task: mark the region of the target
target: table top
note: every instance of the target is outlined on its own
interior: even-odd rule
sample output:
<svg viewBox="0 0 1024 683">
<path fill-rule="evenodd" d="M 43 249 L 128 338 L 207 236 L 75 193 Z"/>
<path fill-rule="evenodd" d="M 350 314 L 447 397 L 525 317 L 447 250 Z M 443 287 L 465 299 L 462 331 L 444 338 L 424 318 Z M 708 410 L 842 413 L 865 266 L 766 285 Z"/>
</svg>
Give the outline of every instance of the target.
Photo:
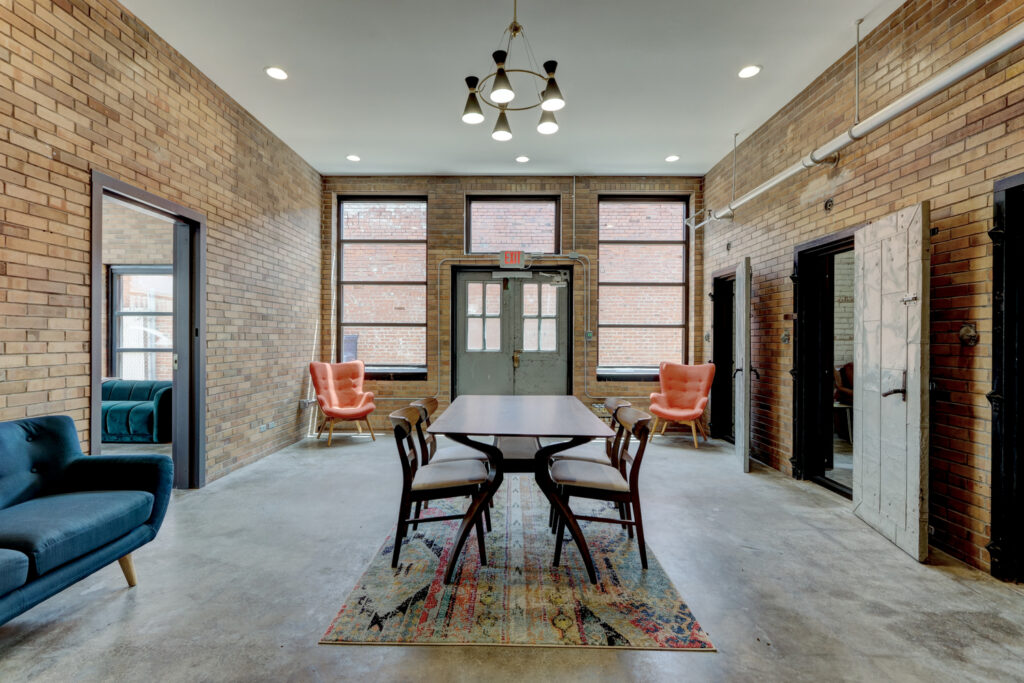
<svg viewBox="0 0 1024 683">
<path fill-rule="evenodd" d="M 573 396 L 516 396 L 494 395 L 462 395 L 457 398 L 427 430 L 433 434 L 456 434 L 468 436 L 512 436 L 608 438 L 614 435 L 613 431 L 581 402 Z"/>
</svg>

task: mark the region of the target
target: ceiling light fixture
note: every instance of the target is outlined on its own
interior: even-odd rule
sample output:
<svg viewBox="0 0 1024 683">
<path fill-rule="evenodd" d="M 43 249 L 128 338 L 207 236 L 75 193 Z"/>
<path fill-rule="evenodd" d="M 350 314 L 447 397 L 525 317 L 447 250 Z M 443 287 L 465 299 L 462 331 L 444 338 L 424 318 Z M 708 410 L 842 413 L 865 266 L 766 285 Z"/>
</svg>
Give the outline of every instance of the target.
<svg viewBox="0 0 1024 683">
<path fill-rule="evenodd" d="M 462 117 L 463 122 L 470 124 L 479 124 L 485 119 L 479 102 L 499 111 L 498 119 L 492 133 L 492 138 L 501 141 L 511 140 L 512 136 L 506 111 L 523 111 L 539 107 L 543 110 L 537 129 L 541 133 L 547 135 L 557 132 L 558 126 L 553 113 L 565 107 L 565 101 L 555 78 L 557 62 L 552 59 L 543 63 L 543 72 L 539 71 L 523 26 L 517 21 L 517 0 L 514 0 L 513 20 L 505 30 L 502 37 L 505 47 L 494 52 L 492 58 L 495 64 L 495 71 L 480 79 L 473 75 L 464 79 L 469 90 Z M 526 74 L 544 82 L 543 91 L 537 91 L 537 101 L 521 106 L 510 106 L 517 95 L 508 74 Z M 523 68 L 512 68 L 510 64 L 513 42 L 521 37 L 524 53 Z M 485 86 L 490 81 L 490 91 L 485 93 Z"/>
<path fill-rule="evenodd" d="M 519 163 L 526 163 L 530 160 L 528 156 L 524 155 L 520 155 L 515 158 L 515 161 Z"/>
<path fill-rule="evenodd" d="M 353 162 L 357 162 L 361 160 L 361 159 L 358 155 L 352 154 L 346 155 L 346 159 Z"/>
<path fill-rule="evenodd" d="M 749 65 L 742 68 L 738 73 L 739 78 L 747 79 L 757 75 L 761 71 L 761 67 L 757 65 Z"/>
<path fill-rule="evenodd" d="M 678 161 L 680 157 L 677 155 L 673 154 L 668 156 L 665 159 L 666 162 L 674 162 Z"/>
<path fill-rule="evenodd" d="M 284 80 L 288 78 L 287 72 L 283 69 L 279 67 L 275 66 L 270 66 L 265 68 L 266 75 L 276 80 Z"/>
</svg>

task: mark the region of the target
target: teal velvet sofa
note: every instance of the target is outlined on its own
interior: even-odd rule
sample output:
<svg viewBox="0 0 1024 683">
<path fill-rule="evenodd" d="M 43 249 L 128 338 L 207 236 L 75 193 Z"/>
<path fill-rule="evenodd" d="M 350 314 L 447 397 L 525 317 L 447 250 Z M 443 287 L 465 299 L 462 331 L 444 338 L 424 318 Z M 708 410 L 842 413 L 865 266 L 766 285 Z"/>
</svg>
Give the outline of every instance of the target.
<svg viewBox="0 0 1024 683">
<path fill-rule="evenodd" d="M 109 379 L 103 382 L 101 390 L 102 442 L 141 443 L 164 443 L 172 441 L 172 382 L 167 381 Z"/>
<path fill-rule="evenodd" d="M 83 456 L 73 421 L 65 415 L 0 422 L 0 625 L 117 559 L 130 586 L 136 585 L 131 553 L 156 537 L 166 511 L 173 482 L 172 460 L 165 455 Z"/>
</svg>

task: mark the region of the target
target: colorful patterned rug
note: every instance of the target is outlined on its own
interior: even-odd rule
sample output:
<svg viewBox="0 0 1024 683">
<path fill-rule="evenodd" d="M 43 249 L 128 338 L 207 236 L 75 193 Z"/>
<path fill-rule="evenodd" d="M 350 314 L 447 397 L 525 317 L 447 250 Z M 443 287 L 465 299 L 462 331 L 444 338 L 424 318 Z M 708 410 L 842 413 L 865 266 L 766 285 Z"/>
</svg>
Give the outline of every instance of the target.
<svg viewBox="0 0 1024 683">
<path fill-rule="evenodd" d="M 619 525 L 582 522 L 597 569 L 599 584 L 590 584 L 577 549 L 567 532 L 561 567 L 553 568 L 554 537 L 548 527 L 548 503 L 531 476 L 509 476 L 497 494 L 491 511 L 492 531 L 486 535 L 488 566 L 480 566 L 475 534 L 470 535 L 454 582 L 446 587 L 443 574 L 455 540 L 458 521 L 424 523 L 405 540 L 397 570 L 390 567 L 394 536 L 389 537 L 357 584 L 321 640 L 320 644 L 429 644 L 609 647 L 630 649 L 715 650 L 710 641 L 648 547 L 649 568 L 642 571 L 637 545 Z M 609 503 L 573 499 L 573 509 L 580 514 L 588 507 L 605 517 L 614 512 Z M 431 514 L 456 514 L 464 503 L 457 500 L 432 502 Z"/>
</svg>

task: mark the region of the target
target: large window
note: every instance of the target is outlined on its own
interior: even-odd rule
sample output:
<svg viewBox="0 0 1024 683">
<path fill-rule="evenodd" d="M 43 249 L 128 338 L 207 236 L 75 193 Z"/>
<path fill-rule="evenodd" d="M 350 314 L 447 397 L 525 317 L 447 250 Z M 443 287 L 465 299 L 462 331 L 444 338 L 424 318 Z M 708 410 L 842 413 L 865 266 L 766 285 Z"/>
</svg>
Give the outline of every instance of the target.
<svg viewBox="0 0 1024 683">
<path fill-rule="evenodd" d="M 426 200 L 398 198 L 390 199 L 342 199 L 339 203 L 339 296 L 340 344 L 338 354 L 342 361 L 362 359 L 370 375 L 408 377 L 424 374 L 426 370 Z"/>
<path fill-rule="evenodd" d="M 110 313 L 109 322 L 110 356 L 108 360 L 113 376 L 134 380 L 173 380 L 173 274 L 171 265 L 152 265 L 146 266 L 116 265 L 109 268 Z"/>
<path fill-rule="evenodd" d="M 508 250 L 548 254 L 559 253 L 560 243 L 558 199 L 549 197 L 477 197 L 467 199 L 466 238 L 466 252 L 491 254 Z"/>
<path fill-rule="evenodd" d="M 655 379 L 661 361 L 686 362 L 687 249 L 685 224 L 687 205 L 685 199 L 602 197 L 599 201 L 599 314 L 598 379 Z"/>
</svg>

